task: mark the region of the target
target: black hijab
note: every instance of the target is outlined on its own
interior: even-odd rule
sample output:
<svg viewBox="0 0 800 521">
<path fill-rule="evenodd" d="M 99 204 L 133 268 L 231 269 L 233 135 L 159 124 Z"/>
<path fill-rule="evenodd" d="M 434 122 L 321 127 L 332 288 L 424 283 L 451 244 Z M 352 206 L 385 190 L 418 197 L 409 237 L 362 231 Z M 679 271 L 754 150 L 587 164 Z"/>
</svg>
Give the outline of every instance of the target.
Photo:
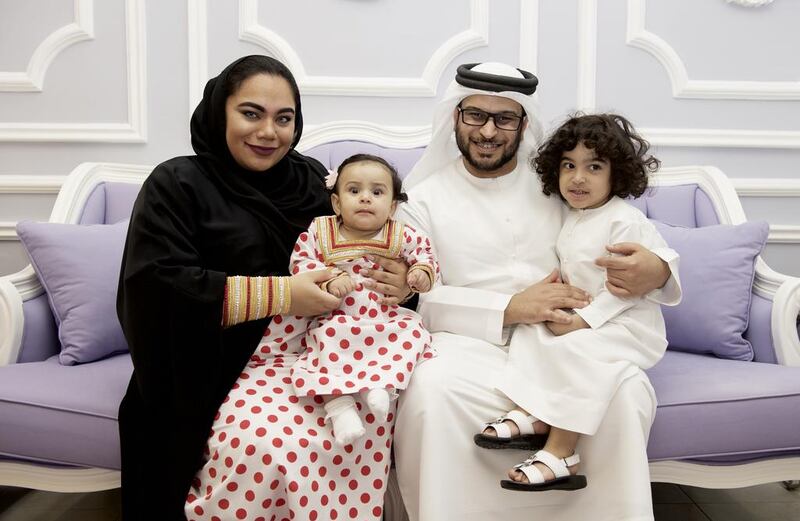
<svg viewBox="0 0 800 521">
<path fill-rule="evenodd" d="M 293 246 L 299 234 L 306 229 L 314 217 L 332 213 L 329 196 L 325 189 L 324 178 L 328 171 L 317 160 L 303 156 L 294 150 L 302 135 L 303 121 L 299 90 L 289 70 L 279 61 L 263 55 L 250 55 L 234 61 L 216 77 L 207 82 L 203 96 L 191 119 L 191 140 L 200 168 L 214 180 L 222 193 L 255 215 L 263 227 L 268 241 L 275 246 L 271 259 L 261 259 L 274 270 L 285 270 Z M 292 89 L 296 106 L 294 139 L 288 154 L 270 169 L 260 172 L 250 171 L 240 166 L 231 155 L 226 142 L 226 120 L 225 107 L 227 98 L 237 90 L 243 81 L 257 74 L 266 74 L 284 78 Z"/>
</svg>

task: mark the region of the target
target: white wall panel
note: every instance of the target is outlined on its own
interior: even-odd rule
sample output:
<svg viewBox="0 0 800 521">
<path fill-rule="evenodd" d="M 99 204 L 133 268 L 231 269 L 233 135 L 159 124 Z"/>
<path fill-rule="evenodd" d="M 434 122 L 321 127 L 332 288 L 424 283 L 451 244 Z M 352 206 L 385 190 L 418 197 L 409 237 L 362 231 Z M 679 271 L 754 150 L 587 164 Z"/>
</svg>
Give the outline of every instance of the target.
<svg viewBox="0 0 800 521">
<path fill-rule="evenodd" d="M 235 58 L 249 53 L 267 53 L 285 60 L 299 77 L 307 126 L 301 149 L 335 138 L 374 140 L 387 146 L 414 147 L 427 142 L 432 110 L 460 63 L 496 60 L 519 64 L 540 76 L 539 99 L 544 126 L 554 127 L 572 110 L 615 110 L 628 116 L 647 135 L 665 166 L 711 163 L 734 179 L 749 218 L 769 220 L 772 229 L 766 259 L 777 269 L 800 275 L 800 166 L 800 34 L 793 29 L 800 17 L 800 2 L 781 0 L 749 8 L 727 0 L 569 0 L 546 2 L 539 0 L 437 0 L 435 9 L 429 1 L 349 0 L 265 0 L 158 2 L 139 0 L 0 0 L 0 242 L 0 273 L 20 267 L 26 259 L 13 234 L 13 223 L 22 218 L 44 218 L 61 178 L 83 160 L 151 164 L 191 151 L 187 124 L 207 79 Z M 38 48 L 45 50 L 35 62 L 46 66 L 28 67 Z M 64 38 L 64 27 L 74 34 Z"/>
<path fill-rule="evenodd" d="M 239 0 L 239 37 L 244 41 L 252 42 L 286 63 L 294 73 L 299 84 L 307 94 L 369 96 L 429 96 L 434 94 L 442 73 L 453 58 L 468 50 L 488 45 L 489 0 L 472 0 L 454 5 L 446 17 L 419 17 L 430 4 L 425 0 L 408 0 L 402 3 L 343 3 L 336 0 L 319 1 L 303 0 L 283 5 L 279 11 L 257 0 Z M 259 14 L 265 11 L 272 29 L 264 26 Z M 304 16 L 310 9 L 314 9 L 315 17 Z M 300 19 L 305 20 L 302 25 L 289 23 Z M 309 34 L 322 36 L 315 39 L 308 38 Z M 338 23 L 330 24 L 330 19 L 338 19 Z M 378 20 L 392 21 L 379 25 Z M 319 45 L 319 40 L 325 41 L 324 47 Z"/>
<path fill-rule="evenodd" d="M 775 6 L 760 11 L 712 2 L 691 2 L 684 0 L 669 2 L 649 2 L 645 0 L 629 0 L 627 18 L 627 43 L 643 50 L 658 60 L 669 74 L 674 96 L 684 98 L 734 99 L 800 99 L 800 69 L 796 60 L 789 58 L 800 42 L 800 36 L 794 28 L 797 20 L 791 17 L 791 7 Z M 672 19 L 672 15 L 681 9 L 685 14 L 677 24 Z"/>
<path fill-rule="evenodd" d="M 54 142 L 142 142 L 146 140 L 145 44 L 144 0 L 128 0 L 123 3 L 101 2 L 95 4 L 87 0 L 75 0 L 77 22 L 64 27 L 62 36 L 56 36 L 61 29 L 49 37 L 53 42 L 43 59 L 34 53 L 34 65 L 38 64 L 37 70 L 32 72 L 32 90 L 41 92 L 7 92 L 0 96 L 0 113 L 4 114 L 0 126 L 0 141 L 27 142 L 37 141 Z M 106 23 L 100 24 L 93 30 L 95 16 L 102 16 Z M 90 39 L 92 45 L 70 45 L 83 39 Z M 51 79 L 44 88 L 44 68 Z"/>
<path fill-rule="evenodd" d="M 41 91 L 46 73 L 50 64 L 61 51 L 79 42 L 93 38 L 93 5 L 91 0 L 74 0 L 72 9 L 65 13 L 70 6 L 66 3 L 54 4 L 40 1 L 26 2 L 17 9 L 6 9 L 0 24 L 4 54 L 0 59 L 0 92 L 27 91 Z"/>
</svg>

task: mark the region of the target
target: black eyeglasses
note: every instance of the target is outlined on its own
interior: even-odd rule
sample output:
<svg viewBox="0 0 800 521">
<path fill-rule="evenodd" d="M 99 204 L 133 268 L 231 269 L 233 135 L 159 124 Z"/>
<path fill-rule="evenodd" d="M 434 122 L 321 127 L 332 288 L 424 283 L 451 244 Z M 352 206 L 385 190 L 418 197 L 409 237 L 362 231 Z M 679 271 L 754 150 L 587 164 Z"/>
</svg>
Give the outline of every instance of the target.
<svg viewBox="0 0 800 521">
<path fill-rule="evenodd" d="M 472 126 L 484 126 L 488 121 L 491 118 L 498 129 L 511 131 L 515 131 L 519 129 L 526 114 L 520 115 L 505 113 L 492 113 L 472 108 L 463 108 L 459 106 L 457 109 L 461 116 L 461 120 L 464 124 Z"/>
</svg>

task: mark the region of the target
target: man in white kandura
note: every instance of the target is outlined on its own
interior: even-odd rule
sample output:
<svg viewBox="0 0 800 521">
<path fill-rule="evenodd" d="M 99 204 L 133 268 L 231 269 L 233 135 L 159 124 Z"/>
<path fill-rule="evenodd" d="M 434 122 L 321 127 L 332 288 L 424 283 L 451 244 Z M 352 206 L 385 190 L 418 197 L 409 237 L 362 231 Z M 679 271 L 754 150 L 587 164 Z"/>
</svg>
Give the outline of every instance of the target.
<svg viewBox="0 0 800 521">
<path fill-rule="evenodd" d="M 562 205 L 558 198 L 543 195 L 538 177 L 528 162 L 543 136 L 533 95 L 538 81 L 532 74 L 499 63 L 462 65 L 434 116 L 432 142 L 404 184 L 410 198 L 396 216 L 432 238 L 440 263 L 442 284 L 420 298 L 419 311 L 432 334 L 437 357 L 419 366 L 400 402 L 394 440 L 399 486 L 411 521 L 459 521 L 517 519 L 616 521 L 653 520 L 646 446 L 656 407 L 655 395 L 646 375 L 640 371 L 620 385 L 595 436 L 581 436 L 578 447 L 589 486 L 576 492 L 523 492 L 501 489 L 500 484 L 511 467 L 531 454 L 518 450 L 489 450 L 476 446 L 473 435 L 498 436 L 499 446 L 534 449 L 548 428 L 530 416 L 507 414 L 515 404 L 496 389 L 508 359 L 508 342 L 516 324 L 569 321 L 564 308 L 581 308 L 589 302 L 589 295 L 558 280 L 555 243 L 562 224 Z M 667 249 L 652 252 L 627 242 L 610 249 L 617 255 L 598 261 L 607 272 L 608 288 L 619 296 L 642 296 L 668 304 L 680 300 L 675 251 Z M 501 417 L 495 428 L 483 429 L 482 423 Z"/>
</svg>

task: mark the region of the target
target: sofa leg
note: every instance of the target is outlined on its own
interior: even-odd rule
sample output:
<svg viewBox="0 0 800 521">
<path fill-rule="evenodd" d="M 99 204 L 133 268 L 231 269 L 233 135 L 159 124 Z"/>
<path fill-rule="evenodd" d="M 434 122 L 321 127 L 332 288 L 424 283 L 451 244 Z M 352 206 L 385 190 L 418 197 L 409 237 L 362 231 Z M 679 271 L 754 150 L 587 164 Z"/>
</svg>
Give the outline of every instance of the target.
<svg viewBox="0 0 800 521">
<path fill-rule="evenodd" d="M 786 481 L 782 481 L 782 484 L 785 489 L 789 491 L 792 491 L 797 489 L 800 488 L 800 480 L 788 480 Z"/>
</svg>

